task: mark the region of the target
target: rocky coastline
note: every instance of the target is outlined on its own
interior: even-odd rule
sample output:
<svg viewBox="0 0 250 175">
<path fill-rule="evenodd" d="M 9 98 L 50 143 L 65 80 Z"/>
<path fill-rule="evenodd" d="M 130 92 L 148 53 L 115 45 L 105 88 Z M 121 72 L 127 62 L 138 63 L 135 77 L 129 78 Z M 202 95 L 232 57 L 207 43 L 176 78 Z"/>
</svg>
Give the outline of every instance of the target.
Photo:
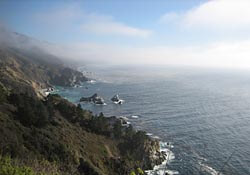
<svg viewBox="0 0 250 175">
<path fill-rule="evenodd" d="M 166 153 L 161 151 L 160 146 L 160 140 L 158 139 L 153 138 L 147 135 L 148 134 L 144 131 L 136 131 L 133 127 L 127 120 L 122 117 L 118 117 L 112 116 L 114 117 L 106 117 L 112 127 L 115 128 L 115 126 L 118 122 L 120 126 L 121 124 L 121 131 L 120 136 L 124 138 L 128 137 L 129 134 L 133 133 L 136 135 L 131 139 L 127 140 L 128 142 L 123 143 L 125 148 L 126 148 L 125 152 L 127 151 L 128 153 L 132 155 L 137 159 L 141 161 L 141 167 L 143 170 L 152 169 L 156 166 L 161 164 L 165 159 L 166 161 Z M 118 137 L 113 137 L 114 139 Z"/>
<path fill-rule="evenodd" d="M 102 113 L 97 116 L 93 115 L 90 111 L 86 111 L 62 98 L 56 94 L 50 94 L 42 101 L 38 98 L 34 98 L 25 94 L 10 93 L 6 88 L 1 85 L 1 89 L 5 95 L 0 102 L 0 123 L 2 134 L 0 134 L 0 146 L 1 152 L 21 162 L 29 159 L 40 162 L 41 158 L 47 160 L 50 166 L 55 160 L 57 163 L 55 170 L 59 174 L 82 174 L 94 174 L 98 175 L 107 174 L 128 174 L 141 170 L 142 172 L 162 163 L 165 158 L 165 154 L 160 151 L 159 141 L 150 137 L 143 131 L 137 131 L 122 118 L 116 117 L 105 117 Z M 34 168 L 30 162 L 24 165 Z M 47 172 L 44 174 L 49 174 L 52 172 Z M 25 108 L 29 106 L 32 108 Z"/>
<path fill-rule="evenodd" d="M 28 170 L 34 174 L 71 174 L 88 175 L 86 174 L 107 175 L 130 174 L 132 173 L 139 174 L 145 170 L 152 169 L 155 165 L 159 165 L 164 160 L 165 156 L 160 150 L 159 141 L 150 137 L 143 131 L 137 131 L 124 119 L 117 117 L 106 117 L 102 113 L 97 116 L 90 111 L 82 109 L 80 105 L 76 105 L 70 102 L 56 94 L 51 94 L 54 90 L 53 85 L 73 87 L 89 80 L 81 72 L 65 67 L 60 64 L 49 63 L 45 60 L 33 59 L 37 54 L 32 57 L 25 53 L 25 57 L 21 54 L 12 49 L 0 48 L 0 92 L 0 162 L 1 166 L 5 166 L 6 155 L 10 161 L 7 167 L 16 170 L 16 168 L 25 167 L 23 171 Z M 89 101 L 98 102 L 98 97 L 96 94 L 94 97 L 82 99 Z"/>
</svg>

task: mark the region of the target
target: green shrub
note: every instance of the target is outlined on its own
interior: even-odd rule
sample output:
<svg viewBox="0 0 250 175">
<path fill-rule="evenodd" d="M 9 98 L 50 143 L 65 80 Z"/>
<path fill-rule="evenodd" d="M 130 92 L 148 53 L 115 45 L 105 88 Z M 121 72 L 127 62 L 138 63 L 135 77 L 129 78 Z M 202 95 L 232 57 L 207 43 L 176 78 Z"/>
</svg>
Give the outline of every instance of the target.
<svg viewBox="0 0 250 175">
<path fill-rule="evenodd" d="M 20 121 L 24 126 L 32 126 L 41 127 L 45 126 L 48 122 L 49 114 L 45 105 L 40 100 L 30 96 L 26 94 L 11 94 L 8 98 L 9 102 L 13 104 L 17 107 L 17 115 L 16 119 Z"/>
<path fill-rule="evenodd" d="M 131 175 L 135 175 L 137 174 L 133 171 L 129 174 Z"/>
<path fill-rule="evenodd" d="M 138 175 L 143 175 L 144 173 L 142 169 L 141 168 L 137 168 L 136 171 Z"/>
<path fill-rule="evenodd" d="M 12 162 L 11 158 L 7 156 L 5 157 L 0 156 L 0 174 L 3 175 L 33 175 L 37 174 L 30 168 L 25 166 L 16 166 L 12 164 Z M 41 173 L 40 175 L 42 175 Z"/>
<path fill-rule="evenodd" d="M 122 136 L 122 125 L 120 121 L 118 120 L 114 125 L 113 131 L 114 133 L 115 138 L 121 138 Z"/>
<path fill-rule="evenodd" d="M 6 103 L 7 96 L 7 92 L 5 88 L 0 84 L 0 104 L 4 103 L 5 101 Z"/>
<path fill-rule="evenodd" d="M 88 124 L 88 128 L 93 132 L 99 134 L 107 136 L 109 136 L 112 131 L 108 122 L 108 120 L 105 116 L 104 118 L 103 112 L 102 114 L 101 112 L 99 116 L 95 116 L 90 120 Z"/>
</svg>

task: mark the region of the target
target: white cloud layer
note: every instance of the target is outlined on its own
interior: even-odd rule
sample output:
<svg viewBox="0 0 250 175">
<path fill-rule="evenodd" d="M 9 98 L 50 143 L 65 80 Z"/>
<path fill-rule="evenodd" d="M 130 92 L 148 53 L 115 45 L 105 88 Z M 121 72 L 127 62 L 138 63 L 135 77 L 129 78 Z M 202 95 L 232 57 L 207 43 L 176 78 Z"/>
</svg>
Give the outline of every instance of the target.
<svg viewBox="0 0 250 175">
<path fill-rule="evenodd" d="M 90 21 L 82 25 L 82 29 L 85 31 L 98 34 L 118 35 L 133 36 L 143 37 L 147 37 L 151 35 L 152 32 L 149 30 L 141 29 L 133 27 L 128 26 L 122 23 L 114 21 L 115 20 L 101 20 L 97 19 L 93 21 Z"/>
<path fill-rule="evenodd" d="M 249 11 L 250 4 L 250 0 L 211 0 L 187 11 L 178 13 L 172 12 L 174 13 L 168 13 L 162 16 L 160 20 L 162 22 L 174 22 L 178 23 L 182 27 L 203 29 L 222 30 L 229 30 L 250 29 L 250 9 Z"/>
<path fill-rule="evenodd" d="M 37 14 L 35 17 L 37 21 L 43 23 L 45 27 L 49 27 L 55 29 L 61 30 L 63 26 L 63 28 L 72 28 L 77 27 L 80 31 L 85 32 L 96 34 L 107 35 L 114 35 L 138 37 L 147 37 L 151 35 L 152 31 L 145 29 L 134 27 L 118 21 L 115 21 L 112 16 L 101 15 L 97 14 L 87 13 L 84 12 L 74 4 L 70 5 L 72 6 L 67 6 L 63 8 L 55 9 L 51 11 L 44 13 Z"/>
<path fill-rule="evenodd" d="M 109 45 L 100 44 L 92 43 L 79 43 L 74 45 L 62 46 L 56 46 L 53 48 L 49 48 L 50 52 L 61 57 L 68 58 L 86 63 L 103 64 L 103 63 L 110 64 L 134 64 L 177 65 L 189 65 L 193 66 L 214 67 L 239 68 L 250 68 L 250 40 L 245 41 L 230 43 L 219 42 L 202 46 L 176 47 L 165 46 L 147 47 L 129 47 Z"/>
<path fill-rule="evenodd" d="M 165 14 L 161 19 L 162 23 L 175 24 L 183 29 L 180 33 L 183 36 L 190 34 L 190 30 L 185 29 L 191 29 L 191 34 L 195 34 L 202 29 L 197 42 L 189 42 L 187 46 L 170 46 L 149 44 L 147 47 L 142 45 L 140 47 L 133 45 L 133 43 L 125 45 L 121 42 L 121 44 L 107 44 L 112 43 L 112 39 L 106 44 L 91 43 L 87 42 L 56 46 L 51 46 L 47 48 L 50 52 L 61 57 L 81 61 L 87 63 L 104 64 L 102 63 L 113 64 L 155 64 L 203 66 L 207 67 L 250 68 L 250 40 L 248 32 L 250 29 L 250 0 L 212 0 L 206 2 L 186 11 L 178 13 L 174 12 Z M 77 23 L 80 30 L 84 33 L 88 32 L 105 35 L 113 35 L 137 37 L 147 37 L 151 35 L 152 31 L 134 27 L 125 24 L 117 21 L 112 16 L 104 16 L 88 13 L 84 13 L 75 7 L 71 7 L 66 10 L 54 11 L 43 16 L 46 21 L 51 20 L 52 25 L 56 26 L 59 24 L 63 25 L 68 24 L 71 28 L 73 21 Z M 213 36 L 216 40 L 210 40 L 211 44 L 206 41 L 206 37 L 202 38 L 203 34 L 206 36 Z M 226 37 L 234 35 L 233 41 Z M 230 31 L 227 36 L 223 39 L 224 33 Z M 210 31 L 219 32 L 215 36 Z M 220 41 L 215 37 L 222 36 Z M 154 36 L 162 34 L 154 32 Z M 179 34 L 176 27 L 175 35 Z M 204 43 L 199 45 L 193 43 Z M 240 35 L 244 36 L 244 38 L 238 36 Z"/>
</svg>

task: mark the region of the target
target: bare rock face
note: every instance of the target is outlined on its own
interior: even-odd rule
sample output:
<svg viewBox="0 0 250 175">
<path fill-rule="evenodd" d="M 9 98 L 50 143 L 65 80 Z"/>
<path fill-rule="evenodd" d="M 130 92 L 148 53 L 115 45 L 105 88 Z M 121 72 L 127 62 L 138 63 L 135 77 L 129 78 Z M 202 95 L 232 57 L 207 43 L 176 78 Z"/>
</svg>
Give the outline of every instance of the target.
<svg viewBox="0 0 250 175">
<path fill-rule="evenodd" d="M 118 95 L 117 93 L 116 95 L 111 98 L 111 101 L 115 102 L 119 102 L 120 100 L 119 96 Z"/>
<path fill-rule="evenodd" d="M 144 154 L 145 154 L 143 158 L 146 164 L 146 165 L 149 169 L 153 169 L 154 166 L 157 165 L 161 164 L 165 159 L 166 158 L 164 153 L 160 151 L 159 141 L 155 140 L 152 140 L 145 142 L 143 152 L 144 150 Z"/>
<path fill-rule="evenodd" d="M 80 102 L 93 102 L 94 104 L 98 104 L 102 105 L 105 104 L 104 99 L 102 97 L 98 96 L 99 95 L 95 93 L 95 94 L 90 97 L 82 97 L 80 100 Z"/>
<path fill-rule="evenodd" d="M 111 98 L 111 101 L 117 104 L 122 104 L 123 102 L 123 100 L 119 98 L 119 95 L 117 94 L 115 95 Z"/>
<path fill-rule="evenodd" d="M 145 169 L 153 169 L 155 165 L 160 165 L 165 159 L 165 155 L 160 150 L 159 141 L 150 139 L 145 139 L 143 144 L 142 142 L 138 148 L 137 147 L 136 153 L 138 154 L 136 154 L 142 161 L 143 162 L 142 167 Z"/>
</svg>

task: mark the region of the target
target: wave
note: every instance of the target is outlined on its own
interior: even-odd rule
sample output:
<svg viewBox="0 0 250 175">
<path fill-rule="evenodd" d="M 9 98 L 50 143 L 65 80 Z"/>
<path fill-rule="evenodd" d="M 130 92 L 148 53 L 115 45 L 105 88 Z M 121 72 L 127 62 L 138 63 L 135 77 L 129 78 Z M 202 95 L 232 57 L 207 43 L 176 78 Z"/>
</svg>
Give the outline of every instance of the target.
<svg viewBox="0 0 250 175">
<path fill-rule="evenodd" d="M 91 80 L 87 81 L 87 83 L 94 84 L 96 83 L 96 80 Z"/>
<path fill-rule="evenodd" d="M 220 173 L 210 166 L 204 163 L 208 160 L 207 159 L 201 156 L 195 152 L 192 153 L 198 158 L 198 166 L 199 166 L 201 171 L 204 172 L 205 172 L 212 175 L 216 175 L 220 174 L 222 175 L 224 174 Z"/>
<path fill-rule="evenodd" d="M 115 101 L 112 103 L 119 104 L 123 104 L 124 102 L 124 100 L 118 100 L 120 101 Z"/>
<path fill-rule="evenodd" d="M 119 116 L 120 119 L 124 119 L 126 121 L 129 119 L 125 116 Z"/>
<path fill-rule="evenodd" d="M 146 133 L 147 136 L 153 136 L 153 134 L 151 133 Z"/>
<path fill-rule="evenodd" d="M 151 137 L 154 139 L 158 139 L 159 141 L 160 138 L 161 137 L 152 135 Z"/>
<path fill-rule="evenodd" d="M 212 175 L 217 175 L 220 173 L 213 168 L 212 167 L 201 162 L 199 162 L 199 164 L 201 168 L 201 170 L 208 173 Z M 224 175 L 222 173 L 219 174 Z"/>
<path fill-rule="evenodd" d="M 131 118 L 136 119 L 138 119 L 140 117 L 136 115 L 132 115 Z"/>
<path fill-rule="evenodd" d="M 82 88 L 84 86 L 80 85 L 74 85 L 73 88 Z"/>
<path fill-rule="evenodd" d="M 108 104 L 105 103 L 101 104 L 91 103 L 98 106 L 106 106 Z"/>
</svg>

